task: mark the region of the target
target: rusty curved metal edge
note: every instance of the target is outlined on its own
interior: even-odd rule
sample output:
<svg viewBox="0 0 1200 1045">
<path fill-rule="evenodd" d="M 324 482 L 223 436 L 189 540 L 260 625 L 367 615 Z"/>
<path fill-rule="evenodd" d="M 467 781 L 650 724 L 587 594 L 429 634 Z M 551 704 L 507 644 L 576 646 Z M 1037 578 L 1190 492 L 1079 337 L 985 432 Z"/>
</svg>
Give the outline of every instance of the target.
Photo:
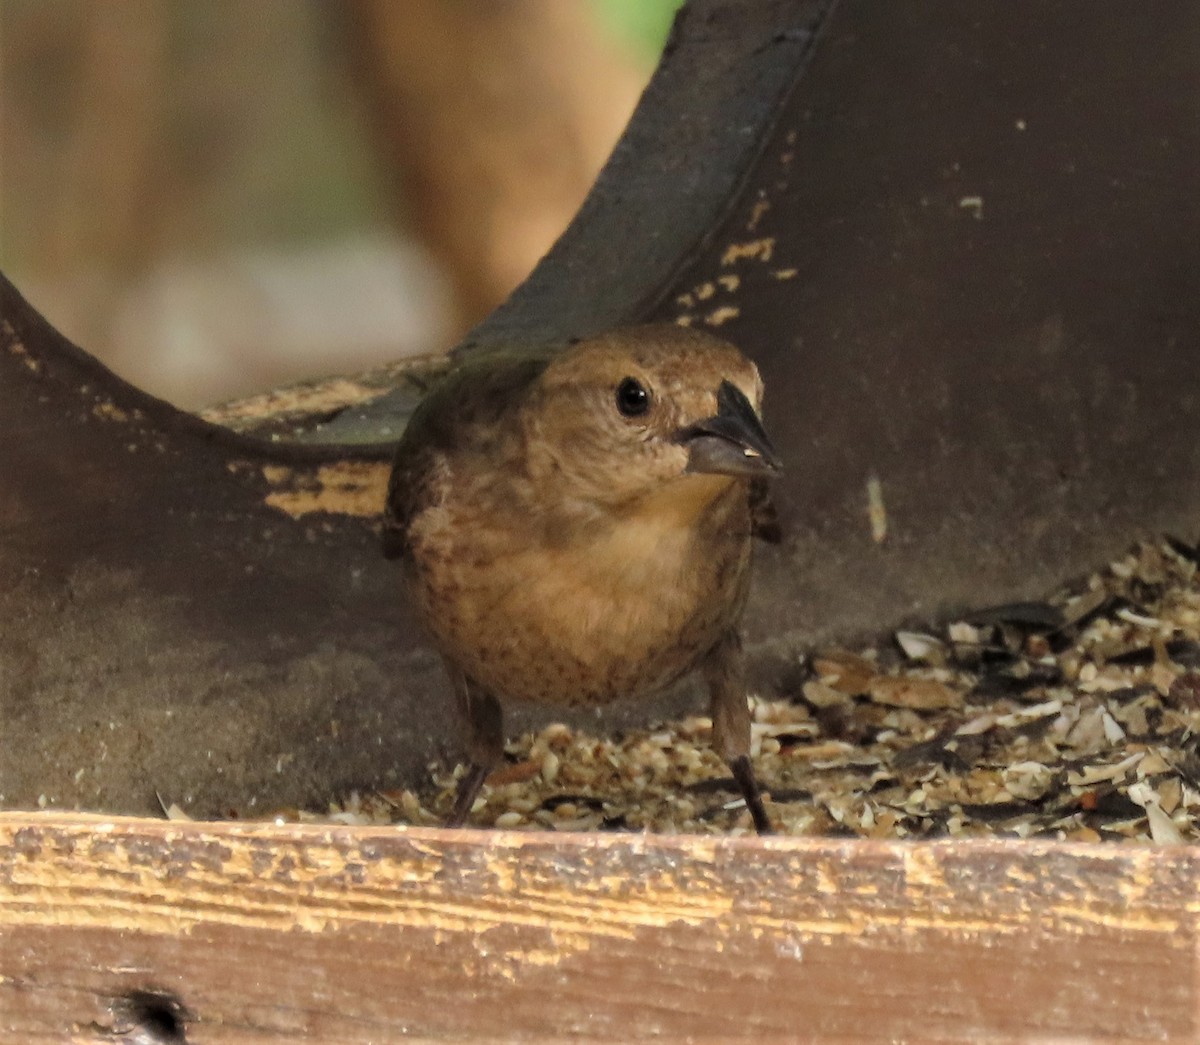
<svg viewBox="0 0 1200 1045">
<path fill-rule="evenodd" d="M 6 624 L 0 631 L 0 806 L 42 805 L 148 813 L 171 801 L 205 814 L 324 801 L 334 792 L 373 779 L 381 783 L 416 773 L 447 731 L 432 694 L 441 682 L 397 594 L 397 578 L 380 559 L 374 526 L 390 463 L 378 449 L 316 448 L 268 444 L 206 424 L 122 382 L 59 335 L 0 277 L 0 612 Z"/>
<path fill-rule="evenodd" d="M 712 324 L 751 351 L 766 377 L 768 426 L 786 458 L 786 477 L 777 487 L 789 541 L 763 555 L 749 631 L 783 658 L 822 638 L 845 638 L 1013 599 L 1035 598 L 1117 557 L 1135 539 L 1167 531 L 1194 542 L 1200 532 L 1200 72 L 1200 7 L 1165 2 L 1110 20 L 1089 19 L 1079 1 L 884 5 L 847 0 L 837 8 L 736 208 L 652 318 Z"/>
<path fill-rule="evenodd" d="M 769 0 L 748 4 L 735 0 L 690 0 L 680 10 L 660 62 L 626 130 L 576 218 L 528 279 L 464 341 L 464 348 L 519 339 L 552 341 L 595 333 L 641 316 L 673 287 L 677 274 L 703 249 L 741 193 L 839 0 Z M 553 312 L 546 315 L 545 301 L 556 302 Z"/>
<path fill-rule="evenodd" d="M 229 452 L 284 465 L 311 465 L 342 460 L 383 461 L 389 458 L 390 448 L 384 443 L 348 445 L 265 439 L 209 422 L 131 384 L 59 332 L 32 306 L 4 274 L 0 271 L 0 324 L 4 325 L 4 339 L 20 365 L 53 385 L 63 396 L 77 396 L 79 407 L 126 414 L 141 427 L 151 428 Z M 11 348 L 18 343 L 27 347 L 23 353 Z"/>
<path fill-rule="evenodd" d="M 455 352 L 508 344 L 554 344 L 639 320 L 672 290 L 676 277 L 703 250 L 740 194 L 839 0 L 688 0 L 679 13 L 660 61 L 627 128 L 573 221 L 531 274 L 506 301 L 464 338 Z M 411 409 L 410 398 L 402 391 L 341 412 L 338 417 L 317 427 L 308 439 L 364 444 L 390 438 Z"/>
</svg>

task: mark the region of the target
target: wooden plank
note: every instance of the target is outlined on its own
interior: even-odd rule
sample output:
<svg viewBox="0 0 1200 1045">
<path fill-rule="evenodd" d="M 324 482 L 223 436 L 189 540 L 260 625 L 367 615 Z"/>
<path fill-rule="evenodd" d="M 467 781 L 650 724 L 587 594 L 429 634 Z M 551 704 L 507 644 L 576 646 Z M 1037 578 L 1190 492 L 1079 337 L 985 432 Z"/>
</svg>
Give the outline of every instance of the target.
<svg viewBox="0 0 1200 1045">
<path fill-rule="evenodd" d="M 363 1042 L 458 1037 L 485 1040 L 622 1040 L 1023 1041 L 1197 1041 L 1197 921 L 1200 910 L 1200 849 L 991 842 L 911 845 L 844 840 L 552 835 L 416 829 L 175 822 L 38 814 L 0 814 L 0 1042 L 109 1041 L 141 1019 L 158 1026 L 128 1040 L 208 1042 Z"/>
</svg>

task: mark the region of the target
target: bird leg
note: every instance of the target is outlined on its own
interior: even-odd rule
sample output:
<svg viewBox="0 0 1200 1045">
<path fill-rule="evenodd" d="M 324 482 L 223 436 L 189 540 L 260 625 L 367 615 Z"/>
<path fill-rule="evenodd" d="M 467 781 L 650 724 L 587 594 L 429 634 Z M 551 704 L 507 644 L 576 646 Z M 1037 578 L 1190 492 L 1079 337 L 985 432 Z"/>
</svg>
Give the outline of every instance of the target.
<svg viewBox="0 0 1200 1045">
<path fill-rule="evenodd" d="M 739 636 L 732 630 L 709 654 L 701 668 L 709 688 L 713 727 L 712 745 L 717 754 L 727 762 L 749 810 L 758 835 L 772 834 L 773 830 L 764 808 L 750 758 L 751 722 L 746 692 L 744 660 Z"/>
<path fill-rule="evenodd" d="M 478 794 L 489 773 L 489 767 L 472 763 L 468 764 L 467 771 L 458 782 L 453 809 L 443 825 L 448 828 L 463 827 Z"/>
<path fill-rule="evenodd" d="M 449 829 L 463 826 L 478 794 L 490 771 L 501 761 L 503 754 L 503 714 L 498 700 L 472 683 L 458 670 L 451 668 L 449 672 L 454 682 L 456 710 L 468 760 L 467 771 L 459 781 L 452 811 L 445 824 Z"/>
</svg>

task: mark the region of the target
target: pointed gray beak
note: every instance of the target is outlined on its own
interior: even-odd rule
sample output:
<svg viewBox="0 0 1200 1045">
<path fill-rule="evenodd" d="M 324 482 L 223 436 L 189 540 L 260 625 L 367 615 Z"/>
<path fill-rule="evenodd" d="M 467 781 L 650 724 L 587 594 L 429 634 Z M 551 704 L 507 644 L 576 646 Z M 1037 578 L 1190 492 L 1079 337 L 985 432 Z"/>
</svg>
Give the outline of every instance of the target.
<svg viewBox="0 0 1200 1045">
<path fill-rule="evenodd" d="M 753 407 L 741 390 L 727 380 L 719 386 L 717 397 L 718 413 L 714 416 L 683 429 L 676 436 L 689 450 L 687 471 L 694 473 L 712 473 L 739 476 L 766 476 L 781 471 L 782 465 Z"/>
</svg>

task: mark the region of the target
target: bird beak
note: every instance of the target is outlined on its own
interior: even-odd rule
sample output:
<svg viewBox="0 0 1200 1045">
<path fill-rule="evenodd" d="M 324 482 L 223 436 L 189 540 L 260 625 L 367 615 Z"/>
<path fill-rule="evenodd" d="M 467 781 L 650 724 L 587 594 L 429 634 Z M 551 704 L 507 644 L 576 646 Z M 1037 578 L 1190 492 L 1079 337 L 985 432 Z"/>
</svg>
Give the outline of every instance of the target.
<svg viewBox="0 0 1200 1045">
<path fill-rule="evenodd" d="M 689 452 L 687 473 L 712 473 L 739 476 L 761 476 L 781 471 L 782 465 L 753 407 L 741 390 L 727 380 L 719 386 L 717 397 L 718 413 L 714 416 L 680 430 L 676 438 L 687 447 Z"/>
</svg>

